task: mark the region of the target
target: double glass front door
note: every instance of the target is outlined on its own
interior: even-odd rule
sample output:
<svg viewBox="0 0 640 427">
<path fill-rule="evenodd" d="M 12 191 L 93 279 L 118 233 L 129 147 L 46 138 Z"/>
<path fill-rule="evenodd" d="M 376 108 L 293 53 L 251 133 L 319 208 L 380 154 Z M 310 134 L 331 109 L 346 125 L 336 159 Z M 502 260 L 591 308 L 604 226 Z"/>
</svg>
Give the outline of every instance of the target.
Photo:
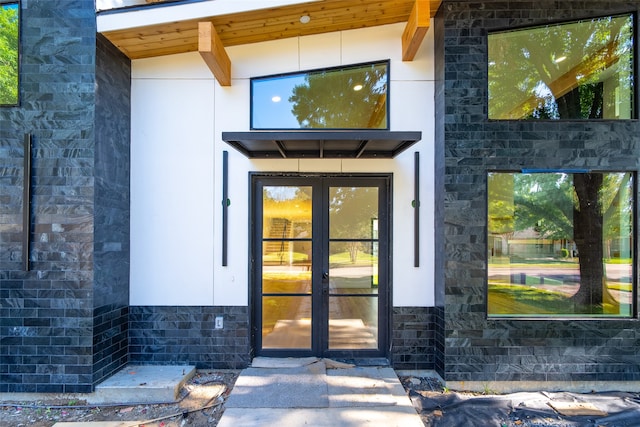
<svg viewBox="0 0 640 427">
<path fill-rule="evenodd" d="M 365 357 L 384 356 L 387 347 L 388 291 L 388 230 L 389 214 L 388 191 L 390 181 L 388 177 L 351 177 L 254 177 L 254 278 L 254 326 L 256 353 L 263 355 L 304 355 Z"/>
</svg>

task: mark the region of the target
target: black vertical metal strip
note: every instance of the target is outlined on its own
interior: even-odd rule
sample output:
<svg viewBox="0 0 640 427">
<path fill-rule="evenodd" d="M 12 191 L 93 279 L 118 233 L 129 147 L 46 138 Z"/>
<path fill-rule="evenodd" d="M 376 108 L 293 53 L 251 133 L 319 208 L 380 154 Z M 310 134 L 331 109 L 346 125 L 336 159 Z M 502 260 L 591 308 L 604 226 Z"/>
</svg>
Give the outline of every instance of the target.
<svg viewBox="0 0 640 427">
<path fill-rule="evenodd" d="M 24 271 L 30 271 L 30 264 L 29 255 L 30 253 L 31 217 L 31 153 L 32 139 L 31 134 L 24 134 L 24 163 L 23 172 L 24 176 L 23 181 L 23 224 L 22 247 L 22 258 Z"/>
<path fill-rule="evenodd" d="M 419 168 L 419 152 L 415 152 L 414 155 L 414 214 L 414 267 L 419 267 L 420 249 L 419 240 L 420 232 L 419 209 L 420 205 L 419 196 L 420 189 L 419 184 L 420 173 Z"/>
<path fill-rule="evenodd" d="M 227 266 L 227 250 L 228 228 L 228 208 L 229 204 L 228 193 L 228 151 L 223 151 L 222 166 L 222 239 L 222 266 Z"/>
</svg>

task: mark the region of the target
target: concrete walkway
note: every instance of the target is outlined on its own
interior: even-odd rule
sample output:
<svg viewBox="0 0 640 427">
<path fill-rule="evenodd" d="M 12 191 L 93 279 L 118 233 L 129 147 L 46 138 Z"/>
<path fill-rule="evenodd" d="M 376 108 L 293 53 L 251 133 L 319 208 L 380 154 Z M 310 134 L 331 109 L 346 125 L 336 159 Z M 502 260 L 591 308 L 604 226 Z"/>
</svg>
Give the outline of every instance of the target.
<svg viewBox="0 0 640 427">
<path fill-rule="evenodd" d="M 423 423 L 413 407 L 393 369 L 386 367 L 351 367 L 335 368 L 332 362 L 310 358 L 304 359 L 269 359 L 255 358 L 251 367 L 242 371 L 225 405 L 225 411 L 217 427 L 251 427 L 272 426 L 285 427 L 308 426 L 321 427 L 382 426 L 423 427 Z"/>
</svg>

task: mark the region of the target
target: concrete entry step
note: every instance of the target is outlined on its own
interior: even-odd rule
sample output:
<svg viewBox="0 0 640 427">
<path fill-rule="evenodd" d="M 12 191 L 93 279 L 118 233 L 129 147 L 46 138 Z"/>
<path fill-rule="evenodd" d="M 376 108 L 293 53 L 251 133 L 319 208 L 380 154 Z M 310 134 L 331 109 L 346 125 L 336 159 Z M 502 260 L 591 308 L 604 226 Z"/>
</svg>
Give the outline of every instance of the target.
<svg viewBox="0 0 640 427">
<path fill-rule="evenodd" d="M 254 358 L 251 367 L 243 370 L 237 380 L 225 405 L 225 410 L 217 427 L 336 427 L 425 427 L 392 368 L 375 366 L 355 366 L 326 359 L 308 358 L 296 359 Z"/>
<path fill-rule="evenodd" d="M 181 365 L 175 366 L 133 365 L 128 365 L 109 378 L 96 386 L 95 391 L 87 402 L 93 404 L 118 403 L 167 403 L 176 401 L 181 389 L 185 382 L 195 375 L 196 371 L 194 366 Z"/>
</svg>

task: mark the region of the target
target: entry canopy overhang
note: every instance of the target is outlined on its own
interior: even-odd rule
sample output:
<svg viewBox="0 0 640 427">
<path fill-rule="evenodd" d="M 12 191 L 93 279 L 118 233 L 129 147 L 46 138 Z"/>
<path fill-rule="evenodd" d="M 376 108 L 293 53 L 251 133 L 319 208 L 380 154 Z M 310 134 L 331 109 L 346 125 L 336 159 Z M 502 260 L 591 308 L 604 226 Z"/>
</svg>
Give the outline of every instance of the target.
<svg viewBox="0 0 640 427">
<path fill-rule="evenodd" d="M 344 131 L 262 131 L 240 132 L 221 132 L 223 140 L 249 158 L 393 158 L 420 140 L 422 133 L 418 131 L 351 130 Z"/>
</svg>

